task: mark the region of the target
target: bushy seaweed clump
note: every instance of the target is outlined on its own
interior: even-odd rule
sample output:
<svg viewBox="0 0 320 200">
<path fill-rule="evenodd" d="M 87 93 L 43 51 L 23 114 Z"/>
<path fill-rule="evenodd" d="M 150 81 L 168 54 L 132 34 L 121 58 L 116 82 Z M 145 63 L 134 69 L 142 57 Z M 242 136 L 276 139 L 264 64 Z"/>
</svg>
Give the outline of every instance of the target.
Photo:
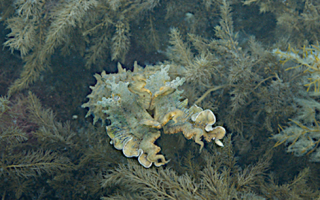
<svg viewBox="0 0 320 200">
<path fill-rule="evenodd" d="M 287 152 L 292 152 L 297 156 L 310 155 L 310 161 L 316 162 L 320 162 L 320 148 L 318 148 L 320 141 L 320 128 L 319 123 L 320 118 L 319 114 L 320 108 L 319 98 L 320 66 L 320 51 L 319 46 L 313 45 L 309 47 L 305 47 L 301 50 L 295 50 L 289 46 L 287 51 L 282 51 L 278 49 L 274 50 L 274 53 L 280 57 L 282 63 L 290 66 L 286 69 L 300 71 L 300 74 L 303 78 L 303 82 L 297 84 L 303 85 L 307 88 L 304 96 L 296 99 L 296 101 L 298 106 L 297 111 L 292 117 L 288 126 L 284 127 L 280 127 L 280 132 L 272 137 L 277 141 L 276 146 L 284 143 L 287 147 Z"/>
<path fill-rule="evenodd" d="M 101 178 L 101 171 L 109 169 L 116 163 L 123 162 L 122 158 L 111 152 L 106 153 L 110 147 L 106 145 L 105 130 L 91 127 L 82 127 L 81 129 L 67 122 L 62 124 L 56 120 L 53 112 L 49 109 L 44 109 L 41 105 L 39 100 L 34 94 L 30 93 L 27 97 L 20 95 L 20 96 L 10 100 L 4 97 L 0 97 L 0 179 L 2 180 L 0 184 L 0 193 L 3 199 L 72 199 L 74 198 L 95 199 L 99 198 L 103 193 L 100 189 L 98 178 Z"/>
<path fill-rule="evenodd" d="M 273 177 L 267 177 L 266 172 L 271 158 L 270 154 L 264 156 L 256 163 L 243 169 L 238 166 L 234 154 L 230 137 L 226 141 L 225 148 L 204 150 L 202 160 L 186 160 L 186 162 L 194 163 L 188 167 L 185 174 L 178 174 L 174 169 L 153 168 L 146 170 L 142 167 L 132 162 L 125 165 L 121 165 L 106 175 L 102 181 L 103 188 L 110 188 L 114 189 L 113 194 L 107 197 L 101 198 L 106 200 L 117 199 L 150 199 L 154 198 L 159 199 L 240 199 L 252 200 L 263 199 L 312 199 L 316 198 L 319 193 L 311 189 L 307 183 L 309 170 L 307 168 L 301 171 L 289 184 L 277 185 Z M 201 163 L 200 169 L 192 168 L 192 166 L 198 166 Z"/>
</svg>

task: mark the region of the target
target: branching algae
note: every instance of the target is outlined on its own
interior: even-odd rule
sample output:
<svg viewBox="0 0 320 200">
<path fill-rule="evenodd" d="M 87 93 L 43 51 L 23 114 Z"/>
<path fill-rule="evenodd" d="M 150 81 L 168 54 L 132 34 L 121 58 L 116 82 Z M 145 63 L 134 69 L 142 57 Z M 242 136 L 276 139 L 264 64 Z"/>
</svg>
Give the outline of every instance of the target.
<svg viewBox="0 0 320 200">
<path fill-rule="evenodd" d="M 304 77 L 302 83 L 297 83 L 307 87 L 307 91 L 303 93 L 303 97 L 294 97 L 297 105 L 297 111 L 291 119 L 288 127 L 284 127 L 280 126 L 279 133 L 273 136 L 273 139 L 277 140 L 276 147 L 284 143 L 288 147 L 286 152 L 292 152 L 297 156 L 310 155 L 310 161 L 316 162 L 320 162 L 320 151 L 319 147 L 320 139 L 319 113 L 320 107 L 319 99 L 320 67 L 320 50 L 319 45 L 313 45 L 309 47 L 305 47 L 301 50 L 297 50 L 289 46 L 287 51 L 281 51 L 280 49 L 276 49 L 272 52 L 280 57 L 280 62 L 284 64 L 288 62 L 290 67 L 286 70 L 300 70 L 301 74 L 300 75 Z M 315 90 L 312 92 L 309 90 L 311 89 Z"/>
<path fill-rule="evenodd" d="M 108 118 L 112 124 L 106 127 L 108 136 L 111 138 L 111 143 L 116 149 L 121 150 L 126 157 L 137 157 L 140 164 L 147 168 L 151 167 L 153 162 L 155 166 L 161 166 L 168 162 L 163 155 L 159 153 L 162 149 L 154 143 L 162 134 L 173 134 L 181 132 L 188 139 L 193 139 L 196 143 L 200 145 L 200 152 L 204 145 L 202 138 L 208 142 L 214 140 L 217 145 L 223 146 L 221 140 L 225 134 L 225 129 L 220 126 L 212 126 L 216 121 L 215 116 L 211 110 L 205 110 L 195 105 L 187 109 L 188 99 L 182 100 L 181 91 L 177 88 L 184 83 L 184 79 L 178 77 L 172 81 L 168 75 L 169 65 L 153 66 L 148 66 L 144 69 L 136 64 L 133 72 L 124 70 L 119 63 L 117 74 L 107 74 L 103 71 L 101 75 L 96 75 L 97 81 L 96 86 L 92 87 L 92 94 L 88 95 L 89 101 L 82 106 L 89 107 L 88 115 L 94 114 L 94 124 L 99 118 L 103 121 Z"/>
</svg>

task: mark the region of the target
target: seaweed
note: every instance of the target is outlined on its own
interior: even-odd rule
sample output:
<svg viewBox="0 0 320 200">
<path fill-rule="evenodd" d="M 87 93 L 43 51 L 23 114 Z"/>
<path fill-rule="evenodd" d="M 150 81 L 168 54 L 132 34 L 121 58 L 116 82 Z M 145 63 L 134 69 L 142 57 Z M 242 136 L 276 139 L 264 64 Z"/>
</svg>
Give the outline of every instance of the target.
<svg viewBox="0 0 320 200">
<path fill-rule="evenodd" d="M 11 100 L 1 96 L 0 135 L 0 165 L 1 171 L 0 176 L 3 181 L 0 185 L 2 198 L 28 199 L 42 196 L 42 198 L 54 198 L 56 192 L 57 198 L 87 197 L 98 197 L 102 195 L 97 179 L 102 176 L 100 170 L 108 169 L 122 158 L 118 155 L 111 152 L 107 154 L 106 153 L 110 147 L 105 145 L 106 141 L 104 129 L 100 129 L 89 127 L 81 130 L 77 130 L 76 126 L 69 122 L 63 123 L 57 121 L 52 110 L 43 108 L 38 98 L 30 92 L 27 97 L 21 95 Z M 86 190 L 80 189 L 83 185 L 87 185 Z M 97 168 L 99 165 L 104 167 Z M 73 183 L 72 187 L 69 182 Z"/>
<path fill-rule="evenodd" d="M 0 139 L 1 149 L 0 147 L 1 155 L 1 173 L 0 175 L 4 181 L 1 185 L 2 189 L 7 183 L 6 190 L 9 194 L 12 190 L 16 192 L 16 198 L 19 199 L 22 194 L 26 192 L 31 183 L 28 179 L 34 179 L 47 175 L 52 175 L 74 169 L 74 164 L 72 164 L 68 158 L 53 150 L 42 147 L 35 148 L 29 144 L 35 143 L 31 131 L 35 130 L 39 127 L 45 127 L 50 128 L 44 123 L 34 123 L 35 118 L 41 118 L 47 116 L 48 111 L 44 111 L 38 103 L 34 95 L 30 93 L 28 99 L 20 99 L 18 105 L 14 105 L 8 100 L 4 100 L 7 104 L 7 109 L 3 110 L 0 119 L 0 121 L 5 120 L 6 123 L 2 123 L 0 127 L 1 133 Z M 25 110 L 18 110 L 21 101 L 25 101 L 23 104 L 30 106 L 25 108 Z M 52 118 L 46 118 L 46 122 L 54 123 Z M 27 114 L 29 118 L 28 122 L 23 114 Z M 15 184 L 19 185 L 19 181 L 21 185 L 17 187 Z"/>
<path fill-rule="evenodd" d="M 0 66 L 1 91 L 9 90 L 8 97 L 0 97 L 0 126 L 1 176 L 0 193 L 2 199 L 97 199 L 101 197 L 108 199 L 146 199 L 155 198 L 191 199 L 195 198 L 212 199 L 319 199 L 318 157 L 319 131 L 319 96 L 318 59 L 319 5 L 318 1 L 234 0 L 180 0 L 170 1 L 148 0 L 135 1 L 121 0 L 36 0 L 0 0 L 0 22 L 8 28 L 0 33 L 4 45 Z M 120 148 L 123 143 L 129 144 L 128 139 L 120 140 L 123 133 L 140 133 L 132 128 L 136 128 L 160 137 L 152 144 L 163 149 L 155 154 L 172 160 L 163 166 L 144 168 L 138 164 L 139 159 L 129 161 L 122 153 L 129 153 L 114 150 L 113 146 Z M 218 126 L 226 128 L 227 138 L 214 141 L 224 147 L 218 147 L 208 141 L 202 141 L 189 130 L 211 129 L 212 119 L 211 112 L 216 114 Z M 92 115 L 94 126 L 84 118 L 84 111 L 79 105 L 83 103 L 89 85 L 94 83 L 92 74 L 103 71 L 95 76 L 98 82 L 85 106 L 89 108 L 88 116 Z M 154 97 L 158 109 L 153 109 L 149 100 L 143 97 L 149 90 Z M 165 79 L 157 79 L 167 65 Z M 172 88 L 164 86 L 181 83 L 171 94 Z M 154 87 L 152 81 L 159 83 L 159 87 Z M 138 112 L 127 112 L 138 108 Z M 33 94 L 28 94 L 26 89 L 31 90 Z M 210 121 L 203 124 L 203 119 Z"/>
<path fill-rule="evenodd" d="M 319 60 L 318 56 L 319 54 L 319 47 L 314 45 L 310 47 L 303 47 L 302 51 L 296 50 L 289 46 L 287 51 L 282 51 L 276 48 L 273 52 L 280 57 L 280 61 L 283 65 L 287 64 L 289 65 L 286 70 L 297 71 L 299 72 L 302 78 L 302 82 L 298 84 L 308 87 L 307 88 L 304 95 L 296 99 L 296 101 L 299 106 L 294 116 L 290 119 L 290 123 L 285 127 L 279 126 L 279 132 L 272 137 L 278 142 L 274 145 L 276 147 L 284 143 L 287 147 L 287 152 L 293 152 L 297 156 L 310 155 L 310 160 L 314 162 L 319 162 L 320 160 L 318 145 L 320 142 L 319 115 L 318 117 L 319 105 L 318 99 L 319 93 L 319 80 L 318 76 L 319 72 L 318 66 Z M 313 92 L 309 91 L 313 88 Z M 294 65 L 295 62 L 298 65 Z"/>
<path fill-rule="evenodd" d="M 114 188 L 113 194 L 107 197 L 101 199 L 148 199 L 152 198 L 163 199 L 253 199 L 287 198 L 294 197 L 298 199 L 308 198 L 312 199 L 316 198 L 319 193 L 308 188 L 307 182 L 309 170 L 305 169 L 293 180 L 289 184 L 277 185 L 271 175 L 268 177 L 267 173 L 272 155 L 268 153 L 260 158 L 258 162 L 242 169 L 238 166 L 234 154 L 230 138 L 229 136 L 224 148 L 219 150 L 215 149 L 203 152 L 203 158 L 205 163 L 194 176 L 188 173 L 178 174 L 175 170 L 168 168 L 153 168 L 146 170 L 133 162 L 128 163 L 110 171 L 102 180 L 102 188 Z M 309 192 L 303 192 L 304 190 Z"/>
</svg>

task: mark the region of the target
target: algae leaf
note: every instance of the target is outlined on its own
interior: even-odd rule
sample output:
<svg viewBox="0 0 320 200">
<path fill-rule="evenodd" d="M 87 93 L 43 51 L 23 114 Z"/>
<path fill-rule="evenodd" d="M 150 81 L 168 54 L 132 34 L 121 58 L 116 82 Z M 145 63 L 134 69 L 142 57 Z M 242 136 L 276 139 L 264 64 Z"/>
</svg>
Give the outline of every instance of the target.
<svg viewBox="0 0 320 200">
<path fill-rule="evenodd" d="M 0 162 L 2 169 L 0 175 L 8 174 L 8 175 L 13 176 L 26 177 L 24 178 L 40 176 L 43 173 L 51 174 L 55 172 L 65 170 L 69 170 L 73 168 L 73 164 L 67 158 L 63 157 L 57 153 L 46 150 L 48 151 L 40 150 L 35 151 L 23 152 L 20 155 L 3 157 Z"/>
</svg>

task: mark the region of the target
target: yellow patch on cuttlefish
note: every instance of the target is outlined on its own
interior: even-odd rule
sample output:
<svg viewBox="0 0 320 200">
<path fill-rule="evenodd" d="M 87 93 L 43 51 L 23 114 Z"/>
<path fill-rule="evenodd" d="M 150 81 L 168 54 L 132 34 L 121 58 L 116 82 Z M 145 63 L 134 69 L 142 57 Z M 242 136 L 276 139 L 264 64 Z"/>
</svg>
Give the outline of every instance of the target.
<svg viewBox="0 0 320 200">
<path fill-rule="evenodd" d="M 183 109 L 187 108 L 188 104 L 188 99 L 186 99 L 182 101 L 178 106 L 178 108 Z"/>
<path fill-rule="evenodd" d="M 138 158 L 139 163 L 142 165 L 146 168 L 150 168 L 152 166 L 152 162 L 150 162 L 147 158 L 147 154 L 143 152 Z"/>
<path fill-rule="evenodd" d="M 222 142 L 219 140 L 221 139 L 225 136 L 226 132 L 225 128 L 221 126 L 216 126 L 218 127 L 215 127 L 210 131 L 208 133 L 204 133 L 204 135 L 203 136 L 206 141 L 211 142 L 209 141 L 214 140 L 217 145 L 222 147 L 224 146 Z"/>
<path fill-rule="evenodd" d="M 140 149 L 139 148 L 140 141 L 135 138 L 136 137 L 131 137 L 124 145 L 123 150 L 122 150 L 124 155 L 127 157 L 137 157 L 141 155 L 142 154 L 142 150 Z"/>
<path fill-rule="evenodd" d="M 203 128 L 204 125 L 204 128 L 207 132 L 213 130 L 212 125 L 216 122 L 216 118 L 212 111 L 208 109 L 204 110 L 191 116 L 191 120 L 195 122 L 196 124 L 202 128 Z"/>
<path fill-rule="evenodd" d="M 112 143 L 116 149 L 121 150 L 122 150 L 124 146 L 128 141 L 132 139 L 132 136 L 128 135 L 126 135 L 127 136 L 114 137 L 111 142 L 112 142 Z"/>
<path fill-rule="evenodd" d="M 152 94 L 151 91 L 145 88 L 144 88 L 146 84 L 146 80 L 144 76 L 140 74 L 133 76 L 134 83 L 129 83 L 128 88 L 129 91 L 139 96 L 139 100 L 138 100 L 142 105 L 144 109 L 148 109 L 149 108 Z"/>
<path fill-rule="evenodd" d="M 107 126 L 106 128 L 108 136 L 111 138 L 109 139 L 113 139 L 115 136 L 116 129 L 115 128 L 111 126 Z"/>
<path fill-rule="evenodd" d="M 195 121 L 193 119 L 195 115 L 196 117 L 196 114 L 201 112 L 202 111 L 204 110 L 200 107 L 196 105 L 192 105 L 189 109 L 189 112 L 192 113 L 191 119 L 193 120 L 191 121 Z"/>
<path fill-rule="evenodd" d="M 177 109 L 168 113 L 163 117 L 161 121 L 161 125 L 162 127 L 166 124 L 171 120 L 173 120 L 176 124 L 178 121 L 177 122 L 178 117 L 180 117 L 184 116 L 185 113 L 181 110 Z"/>
<path fill-rule="evenodd" d="M 151 110 L 154 109 L 155 103 L 157 98 L 162 96 L 166 96 L 173 93 L 175 90 L 176 92 L 176 89 L 169 86 L 164 86 L 160 88 L 159 91 L 155 92 L 155 93 L 151 100 L 150 107 Z"/>
<path fill-rule="evenodd" d="M 168 86 L 163 86 L 158 90 L 160 91 L 158 91 L 154 94 L 154 98 L 158 97 L 159 96 L 165 96 L 170 94 L 174 92 L 176 89 L 172 87 Z"/>
<path fill-rule="evenodd" d="M 154 128 L 160 129 L 162 126 L 159 122 L 155 120 L 144 119 L 140 121 L 140 125 L 141 124 Z"/>
<path fill-rule="evenodd" d="M 111 139 L 110 144 L 113 144 L 116 149 L 121 150 L 122 150 L 125 144 L 132 139 L 132 136 L 129 132 L 128 134 L 128 130 L 124 129 L 119 129 L 112 126 L 108 126 L 106 127 L 107 133 L 110 138 Z"/>
<path fill-rule="evenodd" d="M 214 114 L 211 110 L 207 109 L 196 113 L 191 116 L 191 120 L 194 122 L 196 127 L 199 127 L 205 130 L 204 134 L 203 135 L 204 139 L 208 142 L 211 142 L 211 140 L 214 140 L 217 145 L 222 147 L 224 146 L 222 142 L 219 140 L 222 139 L 224 137 L 226 132 L 224 127 L 220 126 L 214 127 L 213 129 L 212 125 L 215 124 L 216 120 L 216 118 Z M 194 110 L 201 110 L 199 109 L 195 107 Z"/>
</svg>

